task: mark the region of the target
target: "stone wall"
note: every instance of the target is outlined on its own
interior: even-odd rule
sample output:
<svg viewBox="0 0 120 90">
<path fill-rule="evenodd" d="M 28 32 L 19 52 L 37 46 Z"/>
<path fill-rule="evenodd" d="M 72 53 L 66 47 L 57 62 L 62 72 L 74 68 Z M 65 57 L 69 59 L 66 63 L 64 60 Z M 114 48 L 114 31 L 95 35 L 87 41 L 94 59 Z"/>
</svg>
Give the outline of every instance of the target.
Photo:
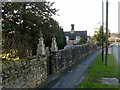
<svg viewBox="0 0 120 90">
<path fill-rule="evenodd" d="M 4 89 L 4 87 L 7 88 L 33 88 L 39 85 L 47 80 L 47 72 L 46 57 L 42 57 L 44 58 L 33 59 L 31 60 L 27 60 L 13 61 L 3 62 L 2 67 L 2 85 Z"/>
<path fill-rule="evenodd" d="M 51 64 L 52 72 L 55 73 L 60 73 L 60 71 L 64 70 L 71 66 L 82 59 L 84 57 L 92 52 L 98 48 L 94 45 L 77 45 L 68 49 L 64 49 L 60 50 L 57 52 L 51 52 L 51 63 L 47 63 L 48 60 L 46 56 L 42 57 L 44 56 L 38 58 L 38 57 L 35 58 L 30 60 L 26 59 L 26 60 L 15 61 L 11 61 L 3 62 L 2 65 L 2 86 L 6 88 L 33 88 L 37 87 L 37 86 L 42 84 L 42 83 L 47 81 L 48 79 L 48 71 L 47 64 Z"/>
<path fill-rule="evenodd" d="M 83 58 L 87 55 L 96 50 L 98 48 L 94 45 L 89 45 L 85 44 L 87 45 L 77 45 L 72 47 L 68 49 L 65 49 L 61 50 L 57 53 L 52 53 L 55 55 L 52 57 L 52 61 L 53 71 L 54 73 L 59 72 L 70 67 L 77 62 L 81 61 L 82 59 Z"/>
</svg>

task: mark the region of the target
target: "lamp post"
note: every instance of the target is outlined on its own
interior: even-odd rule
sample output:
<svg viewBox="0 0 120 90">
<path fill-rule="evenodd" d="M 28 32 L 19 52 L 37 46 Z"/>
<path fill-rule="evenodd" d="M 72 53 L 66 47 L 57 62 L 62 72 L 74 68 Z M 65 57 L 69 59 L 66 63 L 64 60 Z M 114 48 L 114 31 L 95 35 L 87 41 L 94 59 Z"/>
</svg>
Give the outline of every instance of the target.
<svg viewBox="0 0 120 90">
<path fill-rule="evenodd" d="M 109 64 L 108 63 L 108 0 L 106 0 L 106 54 L 105 61 L 105 65 Z"/>
<path fill-rule="evenodd" d="M 102 63 L 104 60 L 104 0 L 102 0 Z"/>
</svg>

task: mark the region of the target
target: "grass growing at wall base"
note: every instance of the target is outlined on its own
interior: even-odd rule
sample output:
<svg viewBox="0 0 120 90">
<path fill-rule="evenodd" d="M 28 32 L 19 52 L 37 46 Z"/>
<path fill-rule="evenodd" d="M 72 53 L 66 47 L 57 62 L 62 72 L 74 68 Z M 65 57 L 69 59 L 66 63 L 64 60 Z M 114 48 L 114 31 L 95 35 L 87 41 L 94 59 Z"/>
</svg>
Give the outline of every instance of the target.
<svg viewBox="0 0 120 90">
<path fill-rule="evenodd" d="M 101 83 L 101 79 L 104 77 L 114 78 L 118 78 L 118 72 L 117 65 L 115 61 L 115 59 L 112 54 L 109 54 L 108 57 L 108 64 L 109 65 L 105 66 L 105 63 L 101 61 L 102 56 L 100 54 L 94 64 L 92 66 L 88 71 L 88 73 L 83 81 L 79 84 L 77 88 L 118 88 L 118 85 L 111 85 L 103 84 Z"/>
</svg>

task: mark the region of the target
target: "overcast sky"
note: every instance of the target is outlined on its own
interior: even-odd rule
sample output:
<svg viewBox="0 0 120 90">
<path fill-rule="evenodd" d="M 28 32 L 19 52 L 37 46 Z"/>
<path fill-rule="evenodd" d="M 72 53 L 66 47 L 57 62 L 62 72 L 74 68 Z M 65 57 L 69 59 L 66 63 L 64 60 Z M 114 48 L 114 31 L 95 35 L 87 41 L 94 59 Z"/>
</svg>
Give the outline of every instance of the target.
<svg viewBox="0 0 120 90">
<path fill-rule="evenodd" d="M 96 27 L 99 26 L 98 22 L 102 22 L 102 0 L 49 0 L 47 1 L 53 2 L 53 1 L 55 2 L 54 6 L 56 9 L 60 9 L 57 13 L 61 16 L 55 16 L 54 18 L 59 22 L 60 26 L 62 26 L 65 32 L 66 31 L 70 31 L 71 29 L 71 24 L 75 24 L 75 31 L 78 31 L 87 30 L 88 34 L 88 35 L 92 36 L 93 35 L 95 30 L 94 28 L 98 28 Z M 114 33 L 118 32 L 118 3 L 120 0 L 108 0 L 109 4 L 109 20 L 108 20 L 110 32 L 116 32 Z M 105 4 L 106 0 L 104 0 L 104 8 L 106 8 Z M 105 11 L 107 9 L 104 9 L 104 13 Z M 106 21 L 105 17 L 104 20 L 105 21 Z M 104 16 L 106 16 L 105 13 Z"/>
</svg>

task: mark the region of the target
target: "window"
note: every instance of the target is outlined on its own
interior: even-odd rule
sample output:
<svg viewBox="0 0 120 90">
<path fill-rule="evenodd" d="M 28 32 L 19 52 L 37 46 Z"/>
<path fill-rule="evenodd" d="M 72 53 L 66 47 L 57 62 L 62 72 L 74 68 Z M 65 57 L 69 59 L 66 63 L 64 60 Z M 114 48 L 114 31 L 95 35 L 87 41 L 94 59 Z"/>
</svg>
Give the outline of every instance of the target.
<svg viewBox="0 0 120 90">
<path fill-rule="evenodd" d="M 76 40 L 79 41 L 80 41 L 81 36 L 80 38 L 80 36 L 76 36 Z"/>
<path fill-rule="evenodd" d="M 66 41 L 70 40 L 69 39 L 69 37 L 68 36 L 64 36 L 66 37 Z"/>
</svg>

